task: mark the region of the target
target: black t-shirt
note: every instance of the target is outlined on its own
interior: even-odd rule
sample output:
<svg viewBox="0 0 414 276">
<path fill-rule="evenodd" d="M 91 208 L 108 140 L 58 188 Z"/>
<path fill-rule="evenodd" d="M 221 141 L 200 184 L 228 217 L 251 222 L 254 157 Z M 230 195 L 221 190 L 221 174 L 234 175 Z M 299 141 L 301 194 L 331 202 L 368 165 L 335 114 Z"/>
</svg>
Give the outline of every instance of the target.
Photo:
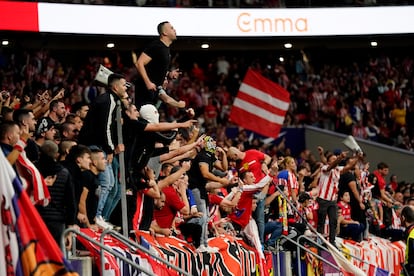
<svg viewBox="0 0 414 276">
<path fill-rule="evenodd" d="M 204 163 L 208 165 L 208 168 L 211 173 L 213 169 L 215 161 L 217 160 L 214 154 L 207 152 L 203 148 L 196 156 L 192 162 L 191 168 L 188 172 L 189 182 L 189 188 L 192 189 L 198 188 L 201 194 L 201 198 L 207 199 L 207 194 L 206 187 L 207 181 L 202 175 L 200 168 L 200 164 Z"/>
<path fill-rule="evenodd" d="M 155 148 L 156 141 L 165 144 L 169 144 L 175 135 L 164 136 L 157 132 L 145 131 L 145 129 L 148 123 L 146 120 L 140 118 L 137 120 L 132 120 L 128 118 L 124 120 L 124 125 L 123 129 L 124 133 L 125 155 L 125 163 L 129 173 L 139 173 L 147 165 L 149 160 L 151 157 L 160 155 L 168 152 L 168 147 L 160 148 Z"/>
<path fill-rule="evenodd" d="M 25 148 L 26 155 L 29 160 L 33 162 L 35 162 L 39 160 L 40 154 L 40 149 L 39 147 L 33 139 L 28 139 L 27 141 L 27 145 Z"/>
<path fill-rule="evenodd" d="M 352 181 L 356 181 L 354 174 L 350 172 L 346 172 L 346 173 L 341 174 L 339 181 L 338 188 L 339 192 L 338 190 L 339 195 L 341 195 L 345 192 L 349 192 L 352 200 L 353 196 L 354 197 L 348 183 Z M 338 198 L 339 200 L 339 197 Z"/>
<path fill-rule="evenodd" d="M 124 120 L 124 125 L 123 129 L 124 133 L 125 155 L 125 163 L 129 173 L 140 173 L 142 169 L 146 166 L 150 158 L 152 157 L 155 150 L 155 144 L 157 140 L 155 133 L 151 132 L 145 131 L 145 129 L 148 123 L 146 120 L 140 118 L 137 120 L 132 120 L 128 118 Z"/>
<path fill-rule="evenodd" d="M 86 207 L 88 218 L 90 223 L 93 223 L 96 215 L 98 202 L 98 198 L 95 193 L 99 185 L 99 181 L 98 176 L 93 174 L 90 170 L 87 170 L 82 172 L 82 187 L 87 189 L 88 191 L 88 195 L 86 201 Z"/>
<path fill-rule="evenodd" d="M 153 218 L 154 204 L 154 200 L 152 197 L 144 195 L 143 198 L 143 213 L 149 215 L 144 215 L 139 226 L 139 230 L 142 230 L 149 231 Z"/>
<path fill-rule="evenodd" d="M 348 172 L 341 174 L 339 181 L 338 190 L 339 188 L 339 195 L 343 195 L 344 192 L 349 192 L 350 197 L 351 217 L 354 220 L 362 222 L 365 222 L 365 215 L 364 211 L 362 211 L 359 204 L 359 200 L 355 197 L 352 191 L 349 186 L 349 182 L 355 181 L 357 190 L 361 193 L 360 185 L 357 183 L 355 175 L 351 172 Z"/>
<path fill-rule="evenodd" d="M 136 161 L 134 156 L 137 154 L 138 148 L 142 151 L 146 144 L 142 142 L 142 139 L 145 134 L 145 129 L 148 123 L 144 120 L 131 120 L 129 117 L 124 118 L 123 131 L 123 136 L 125 148 L 125 161 L 126 167 L 129 173 L 133 168 L 133 162 Z M 155 142 L 151 143 L 155 145 Z"/>
<path fill-rule="evenodd" d="M 82 186 L 82 173 L 79 167 L 75 162 L 76 161 L 69 160 L 65 159 L 67 160 L 61 162 L 62 165 L 66 168 L 67 168 L 71 176 L 72 185 L 74 190 L 76 203 L 79 203 L 79 201 L 82 191 L 83 187 Z"/>
<path fill-rule="evenodd" d="M 167 72 L 169 68 L 171 55 L 170 54 L 170 49 L 164 43 L 159 40 L 155 40 L 146 47 L 143 52 L 150 57 L 151 57 L 151 61 L 145 66 L 147 74 L 149 78 L 157 87 L 162 85 L 165 78 Z M 150 103 L 155 105 L 158 100 L 158 92 L 148 91 L 144 82 L 139 75 L 135 83 L 136 87 L 136 95 L 135 100 L 138 110 L 142 105 Z"/>
</svg>

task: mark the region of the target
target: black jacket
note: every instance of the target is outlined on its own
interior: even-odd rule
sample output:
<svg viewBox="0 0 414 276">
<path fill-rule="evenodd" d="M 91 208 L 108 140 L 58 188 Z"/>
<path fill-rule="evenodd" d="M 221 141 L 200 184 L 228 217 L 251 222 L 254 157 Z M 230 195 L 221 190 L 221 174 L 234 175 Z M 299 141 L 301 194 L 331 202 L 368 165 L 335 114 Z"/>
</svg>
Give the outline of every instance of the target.
<svg viewBox="0 0 414 276">
<path fill-rule="evenodd" d="M 117 143 L 117 132 L 116 109 L 117 104 L 122 105 L 119 98 L 113 91 L 107 91 L 107 92 L 98 96 L 92 104 L 85 119 L 84 124 L 79 135 L 79 143 L 87 146 L 94 145 L 101 147 L 108 154 L 113 152 Z"/>
</svg>

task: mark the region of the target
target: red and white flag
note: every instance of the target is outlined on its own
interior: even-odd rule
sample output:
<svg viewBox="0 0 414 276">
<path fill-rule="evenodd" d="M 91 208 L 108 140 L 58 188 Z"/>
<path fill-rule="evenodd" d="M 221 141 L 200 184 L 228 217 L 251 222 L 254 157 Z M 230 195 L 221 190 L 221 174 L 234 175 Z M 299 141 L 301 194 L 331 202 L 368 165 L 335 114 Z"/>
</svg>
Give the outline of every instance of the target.
<svg viewBox="0 0 414 276">
<path fill-rule="evenodd" d="M 236 98 L 233 104 L 230 115 L 230 120 L 234 123 L 244 128 L 255 132 L 263 136 L 277 138 L 284 121 L 285 115 L 290 103 L 290 94 L 284 88 L 250 69 L 249 69 L 240 87 Z"/>
</svg>

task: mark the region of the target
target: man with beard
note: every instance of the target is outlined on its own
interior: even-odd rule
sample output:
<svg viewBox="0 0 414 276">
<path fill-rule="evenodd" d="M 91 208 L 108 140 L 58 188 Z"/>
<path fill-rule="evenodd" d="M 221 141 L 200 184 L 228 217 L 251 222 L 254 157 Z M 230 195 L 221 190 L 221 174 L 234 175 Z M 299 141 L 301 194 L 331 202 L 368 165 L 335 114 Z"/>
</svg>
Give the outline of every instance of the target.
<svg viewBox="0 0 414 276">
<path fill-rule="evenodd" d="M 35 119 L 35 117 L 32 111 L 28 109 L 19 109 L 13 112 L 13 121 L 17 122 L 22 132 L 30 133 L 34 133 L 36 129 L 36 125 L 37 123 Z M 29 160 L 33 162 L 36 162 L 39 158 L 39 153 L 40 155 L 39 148 L 35 142 L 33 138 L 28 138 L 27 141 L 27 145 L 25 148 L 26 155 Z"/>
</svg>

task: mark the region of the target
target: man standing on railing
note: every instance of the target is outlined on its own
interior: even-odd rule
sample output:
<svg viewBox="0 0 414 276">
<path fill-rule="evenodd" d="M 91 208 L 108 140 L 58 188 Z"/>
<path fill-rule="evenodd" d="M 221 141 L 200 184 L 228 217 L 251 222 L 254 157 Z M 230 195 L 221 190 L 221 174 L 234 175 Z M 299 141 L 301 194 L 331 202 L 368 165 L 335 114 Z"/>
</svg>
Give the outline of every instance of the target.
<svg viewBox="0 0 414 276">
<path fill-rule="evenodd" d="M 133 53 L 133 61 L 137 69 L 139 75 L 135 83 L 135 101 L 138 111 L 142 105 L 148 104 L 152 104 L 158 107 L 157 102 L 160 100 L 174 107 L 183 108 L 185 107 L 185 101 L 177 101 L 168 95 L 165 90 L 168 80 L 177 79 L 180 73 L 178 69 L 176 69 L 169 71 L 170 61 L 170 46 L 176 39 L 176 31 L 169 21 L 165 21 L 158 24 L 157 30 L 159 34 L 159 38 L 148 45 L 140 55 L 138 59 L 135 53 Z"/>
</svg>

